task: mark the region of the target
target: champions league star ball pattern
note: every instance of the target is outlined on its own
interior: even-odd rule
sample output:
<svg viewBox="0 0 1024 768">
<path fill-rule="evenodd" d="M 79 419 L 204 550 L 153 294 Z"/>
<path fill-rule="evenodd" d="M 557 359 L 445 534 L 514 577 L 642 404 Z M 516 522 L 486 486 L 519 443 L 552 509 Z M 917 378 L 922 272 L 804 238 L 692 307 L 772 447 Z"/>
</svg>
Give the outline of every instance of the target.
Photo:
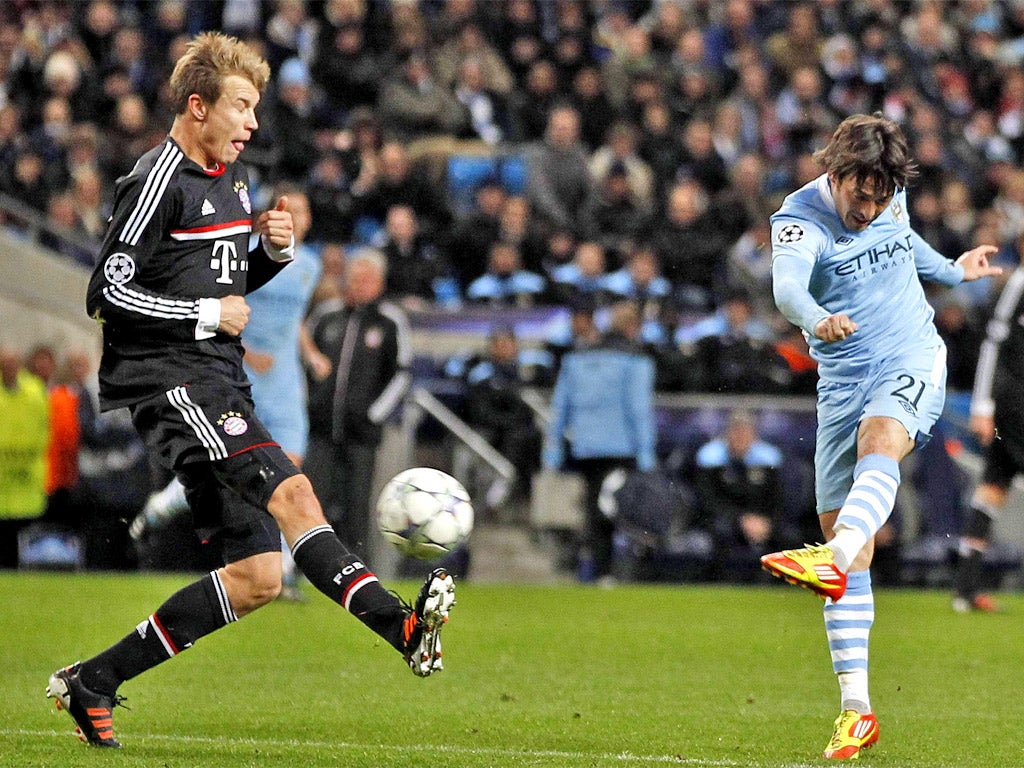
<svg viewBox="0 0 1024 768">
<path fill-rule="evenodd" d="M 790 223 L 780 229 L 778 235 L 778 241 L 784 244 L 797 242 L 803 239 L 805 233 L 802 227 L 798 224 L 794 223 Z"/>
<path fill-rule="evenodd" d="M 403 471 L 388 482 L 383 489 L 377 502 L 377 520 L 379 529 L 385 538 L 403 554 L 419 559 L 428 560 L 443 556 L 464 542 L 472 529 L 474 514 L 467 491 L 456 479 L 434 468 L 419 467 Z"/>
</svg>

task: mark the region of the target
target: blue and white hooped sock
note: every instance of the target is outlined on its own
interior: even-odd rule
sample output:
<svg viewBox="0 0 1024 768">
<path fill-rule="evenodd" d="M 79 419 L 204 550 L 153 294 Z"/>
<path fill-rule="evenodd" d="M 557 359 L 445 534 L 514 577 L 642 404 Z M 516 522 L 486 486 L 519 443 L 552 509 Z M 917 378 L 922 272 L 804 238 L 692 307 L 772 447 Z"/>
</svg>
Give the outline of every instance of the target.
<svg viewBox="0 0 1024 768">
<path fill-rule="evenodd" d="M 900 481 L 900 472 L 898 462 L 891 458 L 880 454 L 870 454 L 859 460 L 854 469 L 854 482 L 839 512 L 833 528 L 836 536 L 826 545 L 834 551 L 836 566 L 842 571 L 847 572 L 858 553 L 886 522 L 893 510 Z"/>
<path fill-rule="evenodd" d="M 868 653 L 869 637 L 875 614 L 870 571 L 856 571 L 848 574 L 847 590 L 839 601 L 826 600 L 823 610 L 827 637 L 833 669 L 838 678 L 841 691 L 841 706 L 843 710 L 852 709 L 864 714 L 871 713 L 868 691 Z"/>
</svg>

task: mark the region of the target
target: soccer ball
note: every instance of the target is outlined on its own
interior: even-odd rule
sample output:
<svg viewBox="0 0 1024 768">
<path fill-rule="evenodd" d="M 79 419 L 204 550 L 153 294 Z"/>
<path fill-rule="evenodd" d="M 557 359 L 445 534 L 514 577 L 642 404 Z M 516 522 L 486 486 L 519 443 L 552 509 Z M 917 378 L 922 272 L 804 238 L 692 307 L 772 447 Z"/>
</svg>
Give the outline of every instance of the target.
<svg viewBox="0 0 1024 768">
<path fill-rule="evenodd" d="M 459 481 L 444 472 L 429 467 L 418 467 L 403 471 L 388 482 L 382 490 L 376 506 L 378 527 L 384 537 L 404 555 L 425 560 L 433 559 L 447 554 L 466 540 L 472 528 L 474 515 L 468 493 Z"/>
</svg>

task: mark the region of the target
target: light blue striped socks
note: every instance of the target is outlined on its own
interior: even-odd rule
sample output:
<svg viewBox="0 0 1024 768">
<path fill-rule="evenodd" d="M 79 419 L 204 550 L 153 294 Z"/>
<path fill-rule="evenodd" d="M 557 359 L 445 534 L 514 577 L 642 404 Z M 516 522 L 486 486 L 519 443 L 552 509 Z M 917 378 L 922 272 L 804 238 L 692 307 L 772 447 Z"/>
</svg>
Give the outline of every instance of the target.
<svg viewBox="0 0 1024 768">
<path fill-rule="evenodd" d="M 899 464 L 893 459 L 880 454 L 870 454 L 859 460 L 854 469 L 854 483 L 840 510 L 833 528 L 835 536 L 827 545 L 834 552 L 836 565 L 842 572 L 848 572 L 853 560 L 866 544 L 885 523 L 891 515 L 900 481 Z"/>
<path fill-rule="evenodd" d="M 868 651 L 869 635 L 874 619 L 874 604 L 870 571 L 856 571 L 848 574 L 847 590 L 838 602 L 827 599 L 824 608 L 825 627 L 833 668 L 840 685 L 842 710 L 852 709 L 862 714 L 871 713 L 868 691 Z"/>
</svg>

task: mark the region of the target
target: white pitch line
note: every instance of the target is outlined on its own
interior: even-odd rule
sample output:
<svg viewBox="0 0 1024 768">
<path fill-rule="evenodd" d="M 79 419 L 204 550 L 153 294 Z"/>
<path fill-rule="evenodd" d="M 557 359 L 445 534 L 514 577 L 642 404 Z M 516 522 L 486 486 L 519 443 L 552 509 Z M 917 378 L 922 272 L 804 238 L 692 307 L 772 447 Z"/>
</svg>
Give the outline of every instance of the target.
<svg viewBox="0 0 1024 768">
<path fill-rule="evenodd" d="M 574 752 L 554 750 L 536 750 L 459 747 L 455 746 L 362 744 L 347 742 L 306 741 L 295 739 L 284 740 L 241 737 L 230 738 L 178 735 L 128 733 L 130 737 L 143 742 L 147 740 L 183 743 L 220 745 L 227 744 L 261 747 L 355 750 L 378 750 L 386 752 L 424 752 L 454 755 L 539 758 L 565 760 L 615 761 L 629 764 L 670 764 L 700 768 L 735 768 L 751 764 L 730 760 L 718 760 L 667 755 L 639 755 L 628 752 L 614 754 L 608 753 Z M 74 735 L 72 731 L 13 729 L 0 729 L 0 736 L 39 737 L 51 737 L 66 738 Z M 821 768 L 815 763 L 781 763 L 773 768 Z M 952 765 L 934 768 L 957 768 Z M 911 768 L 898 766 L 892 768 Z"/>
<path fill-rule="evenodd" d="M 647 764 L 669 764 L 713 768 L 733 768 L 744 764 L 731 760 L 713 760 L 667 755 L 641 755 L 625 752 L 615 754 L 605 753 L 575 752 L 555 750 L 535 750 L 463 747 L 439 745 L 408 745 L 362 744 L 347 742 L 338 742 L 244 738 L 230 738 L 176 735 L 148 734 L 136 734 L 128 736 L 142 742 L 148 740 L 185 743 L 221 745 L 228 744 L 261 747 L 354 750 L 379 750 L 387 752 L 422 752 L 477 756 L 548 758 L 563 760 L 600 760 Z M 0 736 L 61 737 L 72 735 L 70 731 L 8 729 L 0 729 Z"/>
</svg>

